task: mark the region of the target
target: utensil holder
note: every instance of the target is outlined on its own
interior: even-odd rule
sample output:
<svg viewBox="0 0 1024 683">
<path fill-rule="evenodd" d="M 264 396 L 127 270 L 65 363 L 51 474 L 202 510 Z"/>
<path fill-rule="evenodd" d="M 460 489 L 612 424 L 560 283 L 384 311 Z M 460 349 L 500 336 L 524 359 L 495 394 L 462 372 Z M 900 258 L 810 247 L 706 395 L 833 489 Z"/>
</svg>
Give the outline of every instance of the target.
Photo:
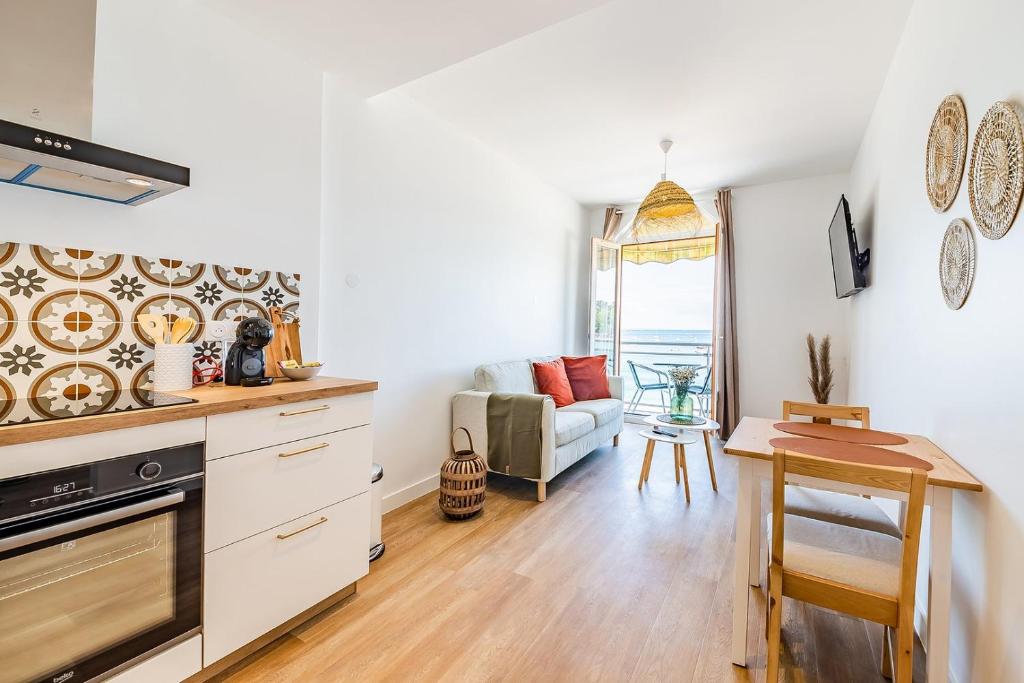
<svg viewBox="0 0 1024 683">
<path fill-rule="evenodd" d="M 153 375 L 154 391 L 165 392 L 181 391 L 193 388 L 192 380 L 193 358 L 194 349 L 192 344 L 156 344 L 155 349 L 155 361 Z"/>
</svg>

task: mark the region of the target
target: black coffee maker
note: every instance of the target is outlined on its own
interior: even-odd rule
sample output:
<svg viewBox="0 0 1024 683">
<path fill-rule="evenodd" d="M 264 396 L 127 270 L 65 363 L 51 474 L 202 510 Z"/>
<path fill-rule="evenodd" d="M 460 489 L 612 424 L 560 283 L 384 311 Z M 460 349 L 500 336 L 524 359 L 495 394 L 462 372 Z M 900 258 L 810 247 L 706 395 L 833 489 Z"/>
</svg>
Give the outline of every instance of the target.
<svg viewBox="0 0 1024 683">
<path fill-rule="evenodd" d="M 265 356 L 263 348 L 270 343 L 274 335 L 273 327 L 266 319 L 251 317 L 239 322 L 236 331 L 236 340 L 227 352 L 224 368 L 226 385 L 258 386 L 272 383 L 273 379 L 265 377 Z"/>
</svg>

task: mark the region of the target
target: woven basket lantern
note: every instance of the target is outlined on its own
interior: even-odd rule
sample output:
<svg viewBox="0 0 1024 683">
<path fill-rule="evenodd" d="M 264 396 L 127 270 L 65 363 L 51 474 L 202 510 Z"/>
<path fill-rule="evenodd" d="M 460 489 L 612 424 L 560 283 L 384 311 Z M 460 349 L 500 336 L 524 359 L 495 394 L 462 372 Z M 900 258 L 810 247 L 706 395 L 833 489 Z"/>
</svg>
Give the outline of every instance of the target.
<svg viewBox="0 0 1024 683">
<path fill-rule="evenodd" d="M 442 465 L 440 471 L 440 483 L 439 506 L 443 513 L 451 519 L 465 519 L 473 516 L 483 509 L 486 489 L 487 469 L 484 460 L 474 452 L 471 435 L 467 429 L 460 427 L 452 432 L 451 441 L 452 454 Z M 455 434 L 460 430 L 465 432 L 469 441 L 469 450 L 456 450 L 454 443 Z"/>
</svg>

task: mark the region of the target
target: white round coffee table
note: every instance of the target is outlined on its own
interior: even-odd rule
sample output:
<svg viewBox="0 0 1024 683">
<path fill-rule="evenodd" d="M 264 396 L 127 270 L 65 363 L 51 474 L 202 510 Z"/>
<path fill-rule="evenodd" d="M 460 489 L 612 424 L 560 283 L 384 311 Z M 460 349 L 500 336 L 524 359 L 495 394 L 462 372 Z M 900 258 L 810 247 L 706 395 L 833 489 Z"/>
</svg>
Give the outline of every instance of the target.
<svg viewBox="0 0 1024 683">
<path fill-rule="evenodd" d="M 690 434 L 681 433 L 674 435 L 662 434 L 649 430 L 640 431 L 640 436 L 648 440 L 637 489 L 642 490 L 644 483 L 648 481 L 656 442 L 671 443 L 673 447 L 675 477 L 677 486 L 680 481 L 680 468 L 682 469 L 686 498 L 689 504 L 690 498 L 685 456 L 685 446 L 696 443 L 696 438 Z"/>
<path fill-rule="evenodd" d="M 717 493 L 717 484 L 713 460 L 712 449 L 710 441 L 710 433 L 720 429 L 720 424 L 709 418 L 705 418 L 704 424 L 694 425 L 678 425 L 664 422 L 659 420 L 657 415 L 652 415 L 644 418 L 644 423 L 653 427 L 655 426 L 668 431 L 676 430 L 681 433 L 688 432 L 701 432 L 703 436 L 710 475 L 713 490 Z"/>
</svg>

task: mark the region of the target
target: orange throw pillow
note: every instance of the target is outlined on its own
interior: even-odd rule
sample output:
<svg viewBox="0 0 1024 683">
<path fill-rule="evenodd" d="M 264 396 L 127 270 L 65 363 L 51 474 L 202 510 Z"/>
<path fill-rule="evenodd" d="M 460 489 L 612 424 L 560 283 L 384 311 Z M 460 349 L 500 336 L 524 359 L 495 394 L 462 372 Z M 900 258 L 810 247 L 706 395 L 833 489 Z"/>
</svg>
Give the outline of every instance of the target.
<svg viewBox="0 0 1024 683">
<path fill-rule="evenodd" d="M 562 357 L 568 379 L 575 401 L 580 401 L 611 398 L 608 378 L 606 373 L 607 355 L 598 356 L 576 357 Z"/>
<path fill-rule="evenodd" d="M 547 362 L 532 362 L 538 393 L 550 395 L 554 400 L 556 407 L 563 407 L 574 403 L 574 396 L 566 372 L 562 358 Z"/>
</svg>

